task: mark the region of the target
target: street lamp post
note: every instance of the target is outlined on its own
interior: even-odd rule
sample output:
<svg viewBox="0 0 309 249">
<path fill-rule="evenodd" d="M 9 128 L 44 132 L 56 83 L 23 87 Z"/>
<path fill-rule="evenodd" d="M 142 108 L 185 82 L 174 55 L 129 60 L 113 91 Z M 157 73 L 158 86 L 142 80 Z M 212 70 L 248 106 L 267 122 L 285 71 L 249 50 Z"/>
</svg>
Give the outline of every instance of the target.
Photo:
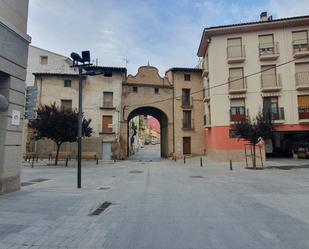
<svg viewBox="0 0 309 249">
<path fill-rule="evenodd" d="M 82 93 L 83 75 L 83 71 L 86 67 L 91 65 L 90 60 L 90 52 L 88 51 L 83 51 L 81 57 L 79 54 L 75 53 L 71 53 L 71 58 L 73 59 L 73 63 L 72 67 L 77 68 L 78 66 L 79 74 L 79 87 L 78 108 L 78 140 L 77 138 L 78 144 L 78 156 L 77 175 L 77 188 L 81 188 L 81 170 L 82 166 L 81 164 L 82 144 L 82 121 L 83 117 L 82 110 Z"/>
</svg>

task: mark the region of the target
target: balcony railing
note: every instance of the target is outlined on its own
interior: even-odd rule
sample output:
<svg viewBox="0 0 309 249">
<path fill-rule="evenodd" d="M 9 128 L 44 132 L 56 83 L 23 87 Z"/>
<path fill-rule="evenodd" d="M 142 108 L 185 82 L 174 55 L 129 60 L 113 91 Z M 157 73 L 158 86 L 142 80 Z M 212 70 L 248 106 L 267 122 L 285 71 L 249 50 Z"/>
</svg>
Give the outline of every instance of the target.
<svg viewBox="0 0 309 249">
<path fill-rule="evenodd" d="M 230 121 L 233 122 L 237 122 L 243 120 L 245 120 L 247 117 L 247 113 L 244 106 L 240 106 L 238 107 L 232 107 L 230 110 Z"/>
<path fill-rule="evenodd" d="M 280 90 L 282 86 L 281 81 L 281 75 L 279 74 L 270 74 L 262 73 L 261 76 L 261 87 L 262 91 L 269 91 Z"/>
<path fill-rule="evenodd" d="M 193 97 L 192 97 L 190 98 L 188 99 L 190 100 L 186 100 L 182 99 L 182 102 L 181 107 L 185 109 L 192 109 L 193 107 Z"/>
<path fill-rule="evenodd" d="M 309 71 L 307 72 L 301 72 L 295 73 L 296 89 L 298 90 L 305 89 L 309 89 Z"/>
<path fill-rule="evenodd" d="M 247 88 L 246 78 L 243 78 L 242 76 L 239 76 L 235 77 L 229 77 L 228 79 L 229 85 L 228 83 L 229 88 L 229 92 L 232 93 L 238 93 L 245 92 Z"/>
<path fill-rule="evenodd" d="M 293 54 L 295 58 L 297 58 L 308 55 L 309 53 L 309 44 L 307 39 L 301 39 L 299 40 L 295 40 L 292 42 L 293 50 Z"/>
<path fill-rule="evenodd" d="M 300 120 L 305 119 L 309 119 L 309 105 L 308 107 L 304 107 L 298 108 L 299 118 Z"/>
<path fill-rule="evenodd" d="M 259 46 L 259 52 L 260 60 L 268 60 L 277 59 L 279 55 L 279 43 L 277 42 L 273 43 L 260 43 Z"/>
<path fill-rule="evenodd" d="M 244 61 L 246 56 L 245 55 L 245 46 L 243 45 L 237 45 L 233 46 L 228 46 L 227 49 L 227 57 L 228 63 L 235 63 L 242 62 Z"/>
<path fill-rule="evenodd" d="M 210 115 L 204 115 L 204 126 L 210 126 L 211 124 L 211 120 Z"/>
<path fill-rule="evenodd" d="M 190 120 L 186 119 L 182 119 L 182 129 L 185 130 L 193 130 L 194 128 L 194 119 L 188 119 Z"/>
<path fill-rule="evenodd" d="M 284 107 L 281 107 L 276 110 L 272 110 L 271 108 L 263 108 L 263 115 L 270 118 L 271 120 L 276 121 L 280 121 L 281 119 L 281 121 L 285 120 L 285 116 Z"/>
</svg>

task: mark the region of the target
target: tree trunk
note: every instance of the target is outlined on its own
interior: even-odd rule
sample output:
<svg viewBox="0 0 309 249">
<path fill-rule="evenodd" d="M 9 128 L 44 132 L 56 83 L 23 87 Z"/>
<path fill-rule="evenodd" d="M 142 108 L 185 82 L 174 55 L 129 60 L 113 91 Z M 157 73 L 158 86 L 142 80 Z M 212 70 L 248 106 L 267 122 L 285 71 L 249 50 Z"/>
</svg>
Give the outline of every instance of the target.
<svg viewBox="0 0 309 249">
<path fill-rule="evenodd" d="M 58 164 L 59 152 L 61 144 L 62 143 L 58 144 L 57 145 L 57 149 L 55 161 L 55 166 L 59 165 Z"/>
<path fill-rule="evenodd" d="M 253 144 L 253 168 L 256 169 L 256 144 Z"/>
</svg>

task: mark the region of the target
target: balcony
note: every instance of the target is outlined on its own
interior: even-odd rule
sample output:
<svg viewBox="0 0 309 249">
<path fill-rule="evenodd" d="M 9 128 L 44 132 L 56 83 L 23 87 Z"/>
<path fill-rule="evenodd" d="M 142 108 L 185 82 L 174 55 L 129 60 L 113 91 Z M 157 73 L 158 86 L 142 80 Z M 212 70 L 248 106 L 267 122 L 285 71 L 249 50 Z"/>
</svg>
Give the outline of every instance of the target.
<svg viewBox="0 0 309 249">
<path fill-rule="evenodd" d="M 295 77 L 296 87 L 297 90 L 308 90 L 309 88 L 309 72 L 297 72 L 299 73 L 295 73 Z"/>
<path fill-rule="evenodd" d="M 185 130 L 194 130 L 194 119 L 182 119 L 182 129 Z"/>
<path fill-rule="evenodd" d="M 205 58 L 203 61 L 202 66 L 203 72 L 202 77 L 207 77 L 209 73 L 209 66 L 208 59 Z"/>
<path fill-rule="evenodd" d="M 309 123 L 309 106 L 307 107 L 298 108 L 299 119 L 299 123 Z"/>
<path fill-rule="evenodd" d="M 210 99 L 210 92 L 208 88 L 210 87 L 206 88 L 208 89 L 204 89 L 203 94 L 203 102 L 208 102 Z"/>
<path fill-rule="evenodd" d="M 265 108 L 263 108 L 263 115 L 267 116 L 276 124 L 284 123 L 285 121 L 285 115 L 284 108 L 282 107 L 279 108 L 274 110 Z"/>
<path fill-rule="evenodd" d="M 232 107 L 230 110 L 230 123 L 232 123 L 232 124 L 236 122 L 243 121 L 241 120 L 246 120 L 247 118 L 247 113 L 244 106 L 239 106 L 237 107 Z"/>
<path fill-rule="evenodd" d="M 187 100 L 183 99 L 182 100 L 181 107 L 184 109 L 192 109 L 193 107 L 193 99 L 192 97 Z"/>
<path fill-rule="evenodd" d="M 262 73 L 261 78 L 261 91 L 263 92 L 276 91 L 280 91 L 282 88 L 281 79 L 281 75 L 279 74 L 270 74 Z"/>
<path fill-rule="evenodd" d="M 293 54 L 294 58 L 300 58 L 304 57 L 309 56 L 309 47 L 308 40 L 304 39 L 300 40 L 296 40 L 292 42 L 293 50 Z"/>
<path fill-rule="evenodd" d="M 211 127 L 211 122 L 210 115 L 204 115 L 204 127 L 209 128 Z"/>
<path fill-rule="evenodd" d="M 244 45 L 242 45 L 237 46 L 231 46 L 227 47 L 227 63 L 231 64 L 236 63 L 241 63 L 245 61 L 245 47 Z"/>
<path fill-rule="evenodd" d="M 259 57 L 260 61 L 275 60 L 279 57 L 279 43 L 277 42 L 273 43 L 263 43 L 259 44 Z"/>
<path fill-rule="evenodd" d="M 238 76 L 236 77 L 229 77 L 228 80 L 229 84 L 228 85 L 229 89 L 229 93 L 231 94 L 236 93 L 245 93 L 247 91 L 247 87 L 246 78 L 241 77 L 243 76 Z"/>
</svg>

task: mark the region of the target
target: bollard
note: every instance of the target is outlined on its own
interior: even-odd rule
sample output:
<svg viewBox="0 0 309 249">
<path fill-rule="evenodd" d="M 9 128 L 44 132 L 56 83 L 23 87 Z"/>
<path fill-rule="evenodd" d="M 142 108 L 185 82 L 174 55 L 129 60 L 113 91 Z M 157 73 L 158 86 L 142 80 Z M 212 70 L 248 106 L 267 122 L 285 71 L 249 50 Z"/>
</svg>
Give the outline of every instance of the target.
<svg viewBox="0 0 309 249">
<path fill-rule="evenodd" d="M 96 160 L 96 165 L 98 165 L 98 157 Z"/>
<path fill-rule="evenodd" d="M 230 160 L 230 168 L 231 172 L 233 169 L 232 164 L 232 160 Z"/>
<path fill-rule="evenodd" d="M 204 167 L 203 166 L 202 156 L 200 159 L 200 167 Z"/>
<path fill-rule="evenodd" d="M 184 156 L 184 164 L 186 164 L 186 156 Z"/>
<path fill-rule="evenodd" d="M 31 168 L 33 168 L 35 158 L 34 157 L 33 155 L 32 160 Z M 29 161 L 30 161 L 30 160 L 29 159 Z"/>
<path fill-rule="evenodd" d="M 66 159 L 65 166 L 68 167 L 68 156 Z"/>
</svg>

